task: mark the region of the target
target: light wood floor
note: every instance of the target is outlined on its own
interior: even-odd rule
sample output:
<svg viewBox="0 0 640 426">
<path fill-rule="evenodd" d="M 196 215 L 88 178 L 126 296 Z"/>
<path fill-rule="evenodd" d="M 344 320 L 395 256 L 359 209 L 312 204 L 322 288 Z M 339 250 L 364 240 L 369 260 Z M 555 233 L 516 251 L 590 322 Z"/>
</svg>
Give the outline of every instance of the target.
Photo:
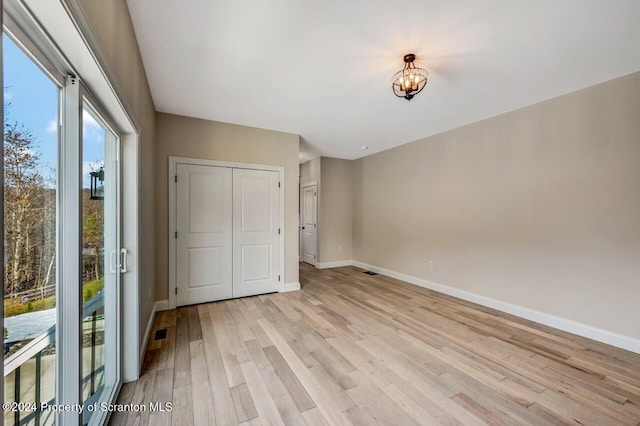
<svg viewBox="0 0 640 426">
<path fill-rule="evenodd" d="M 145 412 L 113 415 L 111 424 L 135 425 L 190 424 L 382 424 L 640 424 L 640 355 L 615 348 L 381 276 L 369 276 L 353 266 L 320 271 L 303 264 L 301 271 L 302 290 L 193 306 L 157 314 L 142 379 L 123 387 L 118 403 L 174 402 L 171 413 Z M 156 330 L 167 328 L 167 339 L 152 340 Z"/>
</svg>

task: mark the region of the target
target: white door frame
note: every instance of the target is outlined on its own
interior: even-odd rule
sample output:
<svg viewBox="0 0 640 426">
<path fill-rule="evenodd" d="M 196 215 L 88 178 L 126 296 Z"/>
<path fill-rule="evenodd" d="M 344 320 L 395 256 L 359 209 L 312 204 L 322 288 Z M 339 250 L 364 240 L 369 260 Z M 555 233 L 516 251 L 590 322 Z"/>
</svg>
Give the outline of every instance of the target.
<svg viewBox="0 0 640 426">
<path fill-rule="evenodd" d="M 282 277 L 279 291 L 284 291 L 286 279 L 284 266 L 285 238 L 286 229 L 284 225 L 285 199 L 284 189 L 285 175 L 284 167 L 280 166 L 232 162 L 174 156 L 169 156 L 168 175 L 168 183 L 169 187 L 168 194 L 169 225 L 167 235 L 169 242 L 169 254 L 168 295 L 169 309 L 176 308 L 177 268 L 177 247 L 175 235 L 177 227 L 177 200 L 176 185 L 177 165 L 182 164 L 210 166 L 273 171 L 279 172 L 280 177 L 279 181 L 281 185 L 280 204 L 280 216 L 279 221 L 282 231 L 280 235 L 280 269 Z"/>
<path fill-rule="evenodd" d="M 316 210 L 315 215 L 316 224 L 315 231 L 315 253 L 316 258 L 314 260 L 313 266 L 317 266 L 318 262 L 318 237 L 319 219 L 318 210 L 319 205 L 318 200 L 318 185 L 317 181 L 310 181 L 300 186 L 300 194 L 299 198 L 300 202 L 300 224 L 299 228 L 300 254 L 300 261 L 304 261 L 304 252 L 303 235 L 304 233 L 302 228 L 303 224 L 304 207 L 303 203 L 304 191 L 305 188 L 315 186 L 316 190 L 316 201 L 315 206 Z"/>
</svg>

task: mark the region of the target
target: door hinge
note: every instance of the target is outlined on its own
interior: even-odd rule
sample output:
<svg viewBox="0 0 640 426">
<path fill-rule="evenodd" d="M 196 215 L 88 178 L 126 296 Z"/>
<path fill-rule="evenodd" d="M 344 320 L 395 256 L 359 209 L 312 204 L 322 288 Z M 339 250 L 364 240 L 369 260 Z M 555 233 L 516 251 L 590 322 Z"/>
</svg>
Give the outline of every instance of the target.
<svg viewBox="0 0 640 426">
<path fill-rule="evenodd" d="M 178 237 L 178 233 L 176 230 L 175 235 L 175 239 L 179 238 Z"/>
<path fill-rule="evenodd" d="M 314 192 L 314 196 L 317 196 L 317 194 L 318 193 Z"/>
<path fill-rule="evenodd" d="M 279 180 L 278 182 L 278 188 L 282 187 L 281 186 L 281 182 Z"/>
<path fill-rule="evenodd" d="M 281 230 L 279 227 L 278 232 L 279 236 L 281 234 Z"/>
<path fill-rule="evenodd" d="M 279 274 L 278 279 L 278 281 L 281 281 L 281 277 Z"/>
<path fill-rule="evenodd" d="M 174 177 L 175 182 L 177 183 L 178 182 L 178 178 L 176 174 Z"/>
<path fill-rule="evenodd" d="M 178 294 L 178 290 L 176 286 L 175 291 L 176 296 Z"/>
</svg>

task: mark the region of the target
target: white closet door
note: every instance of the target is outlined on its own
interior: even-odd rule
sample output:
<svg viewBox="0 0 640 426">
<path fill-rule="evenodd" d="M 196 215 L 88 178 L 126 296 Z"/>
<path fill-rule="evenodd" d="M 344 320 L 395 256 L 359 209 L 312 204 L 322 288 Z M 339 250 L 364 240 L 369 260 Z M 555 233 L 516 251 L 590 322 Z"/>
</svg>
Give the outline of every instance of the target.
<svg viewBox="0 0 640 426">
<path fill-rule="evenodd" d="M 232 298 L 232 284 L 232 169 L 221 167 L 177 164 L 177 305 L 181 306 Z"/>
<path fill-rule="evenodd" d="M 272 171 L 233 169 L 233 297 L 240 297 L 278 291 L 280 287 L 279 281 L 281 272 L 279 268 L 280 263 L 279 210 L 279 190 L 278 185 L 279 173 Z"/>
</svg>

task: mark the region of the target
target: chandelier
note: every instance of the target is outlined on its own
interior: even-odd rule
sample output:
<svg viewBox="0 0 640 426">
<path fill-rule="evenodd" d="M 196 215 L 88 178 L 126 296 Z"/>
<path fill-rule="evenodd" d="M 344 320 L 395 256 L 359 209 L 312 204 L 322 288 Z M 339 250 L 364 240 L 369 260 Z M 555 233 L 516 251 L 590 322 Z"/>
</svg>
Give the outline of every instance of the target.
<svg viewBox="0 0 640 426">
<path fill-rule="evenodd" d="M 417 94 L 423 90 L 427 83 L 428 73 L 424 68 L 416 68 L 414 62 L 416 57 L 415 54 L 406 54 L 404 57 L 405 64 L 403 69 L 394 74 L 392 80 L 392 88 L 395 95 L 410 100 Z"/>
</svg>

